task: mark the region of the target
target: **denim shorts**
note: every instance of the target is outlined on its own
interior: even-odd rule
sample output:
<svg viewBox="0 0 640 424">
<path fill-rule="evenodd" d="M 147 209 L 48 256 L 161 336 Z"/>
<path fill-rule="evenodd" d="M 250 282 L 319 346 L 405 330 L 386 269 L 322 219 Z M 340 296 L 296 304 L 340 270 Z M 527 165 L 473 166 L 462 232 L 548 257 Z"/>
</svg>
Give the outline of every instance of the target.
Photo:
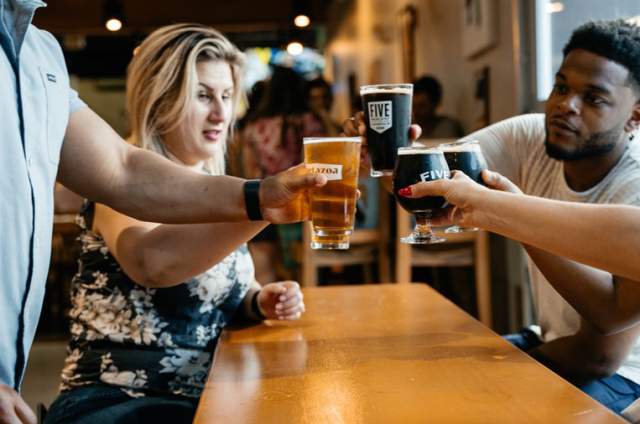
<svg viewBox="0 0 640 424">
<path fill-rule="evenodd" d="M 618 374 L 612 376 L 591 381 L 585 384 L 576 386 L 585 393 L 611 410 L 618 414 L 637 399 L 640 398 L 640 385 Z M 526 352 L 539 346 L 543 343 L 535 332 L 527 328 L 518 332 L 503 336 L 509 342 L 520 349 Z"/>
</svg>

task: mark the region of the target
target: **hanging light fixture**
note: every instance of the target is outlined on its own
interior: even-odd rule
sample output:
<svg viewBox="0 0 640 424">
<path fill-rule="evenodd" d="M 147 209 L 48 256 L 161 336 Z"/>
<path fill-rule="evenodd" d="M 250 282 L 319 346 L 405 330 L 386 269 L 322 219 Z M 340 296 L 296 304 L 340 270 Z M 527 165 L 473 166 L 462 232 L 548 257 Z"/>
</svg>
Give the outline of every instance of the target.
<svg viewBox="0 0 640 424">
<path fill-rule="evenodd" d="M 121 0 L 105 0 L 103 11 L 103 22 L 107 30 L 112 32 L 116 32 L 123 28 L 125 22 L 123 8 Z"/>
<path fill-rule="evenodd" d="M 286 48 L 287 52 L 293 56 L 295 56 L 299 55 L 303 52 L 304 48 L 303 44 L 298 41 L 292 41 L 290 42 L 289 42 Z"/>
<path fill-rule="evenodd" d="M 300 28 L 304 28 L 309 26 L 311 22 L 310 13 L 309 0 L 294 0 L 293 7 L 293 22 L 296 27 Z"/>
<path fill-rule="evenodd" d="M 309 26 L 310 22 L 310 18 L 306 15 L 300 14 L 301 15 L 297 15 L 294 19 L 294 23 L 296 27 L 303 28 Z"/>
</svg>

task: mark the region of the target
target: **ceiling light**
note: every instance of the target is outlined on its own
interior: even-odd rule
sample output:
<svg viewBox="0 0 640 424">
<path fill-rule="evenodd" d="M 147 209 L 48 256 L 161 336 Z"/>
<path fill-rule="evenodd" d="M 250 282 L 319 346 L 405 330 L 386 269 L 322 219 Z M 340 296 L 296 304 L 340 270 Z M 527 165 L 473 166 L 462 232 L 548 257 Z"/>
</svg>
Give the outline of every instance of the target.
<svg viewBox="0 0 640 424">
<path fill-rule="evenodd" d="M 102 21 L 108 31 L 114 32 L 118 31 L 122 29 L 125 23 L 125 19 L 123 5 L 121 0 L 105 0 L 103 4 L 103 8 Z"/>
<path fill-rule="evenodd" d="M 311 22 L 309 17 L 307 15 L 303 14 L 298 14 L 294 19 L 294 23 L 296 27 L 303 28 L 309 26 L 310 22 Z"/>
<path fill-rule="evenodd" d="M 119 19 L 115 18 L 111 18 L 105 23 L 105 27 L 110 31 L 114 32 L 118 31 L 122 28 L 123 24 L 122 23 Z"/>
<path fill-rule="evenodd" d="M 288 53 L 294 56 L 296 56 L 302 53 L 304 48 L 302 44 L 301 43 L 297 41 L 292 41 L 294 42 L 290 42 L 287 46 L 286 49 Z"/>
</svg>

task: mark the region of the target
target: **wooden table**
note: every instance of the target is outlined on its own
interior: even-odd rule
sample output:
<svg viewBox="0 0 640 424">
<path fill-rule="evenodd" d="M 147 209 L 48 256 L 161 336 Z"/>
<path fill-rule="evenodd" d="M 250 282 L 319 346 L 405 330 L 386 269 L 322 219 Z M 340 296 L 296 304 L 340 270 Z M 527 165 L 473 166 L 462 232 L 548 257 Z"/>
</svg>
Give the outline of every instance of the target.
<svg viewBox="0 0 640 424">
<path fill-rule="evenodd" d="M 226 332 L 217 350 L 213 367 L 196 415 L 195 423 L 543 423 L 622 423 L 621 419 L 565 381 L 512 346 L 424 284 L 312 288 L 304 290 L 307 312 L 302 320 L 288 323 L 276 322 L 246 329 Z"/>
</svg>

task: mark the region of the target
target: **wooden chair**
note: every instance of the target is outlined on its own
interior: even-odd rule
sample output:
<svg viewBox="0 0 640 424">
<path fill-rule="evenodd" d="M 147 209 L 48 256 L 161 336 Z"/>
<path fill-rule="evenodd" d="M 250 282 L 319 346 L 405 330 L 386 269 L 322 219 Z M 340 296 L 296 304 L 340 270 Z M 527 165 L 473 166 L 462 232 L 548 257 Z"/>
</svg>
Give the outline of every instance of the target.
<svg viewBox="0 0 640 424">
<path fill-rule="evenodd" d="M 395 279 L 397 283 L 411 283 L 412 266 L 437 267 L 451 267 L 474 266 L 475 272 L 476 299 L 479 318 L 482 323 L 491 328 L 492 321 L 491 283 L 490 270 L 489 240 L 487 231 L 466 232 L 442 235 L 448 240 L 432 249 L 426 250 L 415 248 L 408 244 L 401 243 L 399 238 L 410 231 L 411 216 L 397 204 L 396 209 L 396 221 L 398 232 L 396 243 L 396 260 Z"/>
<path fill-rule="evenodd" d="M 388 194 L 383 188 L 377 187 L 378 218 L 376 228 L 370 228 L 356 229 L 350 237 L 350 248 L 344 251 L 332 250 L 314 250 L 310 248 L 311 234 L 311 226 L 310 222 L 305 223 L 301 251 L 301 283 L 305 288 L 318 285 L 318 271 L 320 267 L 362 265 L 364 269 L 364 283 L 373 283 L 372 267 L 377 263 L 379 279 L 382 283 L 390 281 L 390 268 L 388 255 L 389 243 L 389 231 Z"/>
</svg>

